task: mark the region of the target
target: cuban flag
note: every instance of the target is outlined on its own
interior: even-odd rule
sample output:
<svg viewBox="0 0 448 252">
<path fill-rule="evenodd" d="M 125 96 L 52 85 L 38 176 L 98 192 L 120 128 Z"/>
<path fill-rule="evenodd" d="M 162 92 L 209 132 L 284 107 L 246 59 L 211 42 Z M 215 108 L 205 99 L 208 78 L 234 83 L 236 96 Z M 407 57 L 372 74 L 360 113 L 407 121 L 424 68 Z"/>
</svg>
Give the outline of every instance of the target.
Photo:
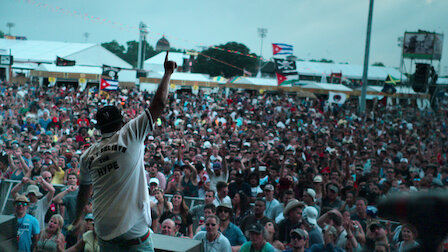
<svg viewBox="0 0 448 252">
<path fill-rule="evenodd" d="M 273 48 L 273 55 L 292 55 L 293 53 L 293 46 L 291 45 L 280 43 L 274 43 L 272 44 Z"/>
<path fill-rule="evenodd" d="M 109 79 L 103 79 L 102 77 L 100 85 L 100 90 L 109 91 L 117 90 L 118 88 L 118 81 Z"/>
</svg>

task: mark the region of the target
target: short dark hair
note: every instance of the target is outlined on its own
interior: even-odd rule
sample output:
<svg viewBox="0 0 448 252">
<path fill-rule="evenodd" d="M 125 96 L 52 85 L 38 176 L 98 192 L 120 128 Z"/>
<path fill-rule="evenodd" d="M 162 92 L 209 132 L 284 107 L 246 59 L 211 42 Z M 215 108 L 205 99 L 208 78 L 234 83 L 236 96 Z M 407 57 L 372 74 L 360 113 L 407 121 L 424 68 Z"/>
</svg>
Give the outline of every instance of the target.
<svg viewBox="0 0 448 252">
<path fill-rule="evenodd" d="M 216 185 L 216 190 L 218 191 L 223 188 L 228 187 L 228 184 L 227 183 L 223 181 L 219 181 Z"/>
<path fill-rule="evenodd" d="M 206 204 L 204 207 L 204 211 L 205 209 L 209 209 L 214 213 L 216 213 L 216 207 L 213 203 L 208 203 L 210 204 Z"/>
</svg>

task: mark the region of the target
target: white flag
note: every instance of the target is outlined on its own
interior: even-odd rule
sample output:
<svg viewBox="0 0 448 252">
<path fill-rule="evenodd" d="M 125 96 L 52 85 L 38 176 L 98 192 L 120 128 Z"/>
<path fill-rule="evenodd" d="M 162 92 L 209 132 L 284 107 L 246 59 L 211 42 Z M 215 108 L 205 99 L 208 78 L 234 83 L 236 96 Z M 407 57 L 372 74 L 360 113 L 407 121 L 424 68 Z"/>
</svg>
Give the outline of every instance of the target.
<svg viewBox="0 0 448 252">
<path fill-rule="evenodd" d="M 328 100 L 330 104 L 333 103 L 340 104 L 344 104 L 347 98 L 347 95 L 344 93 L 342 93 L 332 92 L 330 90 L 329 94 L 329 98 Z"/>
</svg>

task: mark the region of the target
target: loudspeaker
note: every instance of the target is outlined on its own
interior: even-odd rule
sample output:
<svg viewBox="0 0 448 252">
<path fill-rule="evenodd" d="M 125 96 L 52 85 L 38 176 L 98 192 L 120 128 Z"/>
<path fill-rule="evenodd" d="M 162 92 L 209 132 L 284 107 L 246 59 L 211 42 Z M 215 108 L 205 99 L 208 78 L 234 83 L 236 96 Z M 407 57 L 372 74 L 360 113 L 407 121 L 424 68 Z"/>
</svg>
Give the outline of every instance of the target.
<svg viewBox="0 0 448 252">
<path fill-rule="evenodd" d="M 430 65 L 428 64 L 420 63 L 416 63 L 416 70 L 414 74 L 413 88 L 415 92 L 425 92 L 427 87 L 429 75 Z"/>
<path fill-rule="evenodd" d="M 0 251 L 18 251 L 17 230 L 17 219 L 15 216 L 7 215 L 0 215 Z"/>
</svg>

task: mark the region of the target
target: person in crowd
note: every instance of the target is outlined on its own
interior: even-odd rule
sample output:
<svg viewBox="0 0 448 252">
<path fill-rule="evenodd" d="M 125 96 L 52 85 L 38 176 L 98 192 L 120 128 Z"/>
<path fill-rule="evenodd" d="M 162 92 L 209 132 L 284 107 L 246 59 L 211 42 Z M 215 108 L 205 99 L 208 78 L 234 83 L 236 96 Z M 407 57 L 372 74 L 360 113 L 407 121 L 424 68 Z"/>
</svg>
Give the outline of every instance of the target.
<svg viewBox="0 0 448 252">
<path fill-rule="evenodd" d="M 326 186 L 326 195 L 322 200 L 321 209 L 322 207 L 322 213 L 324 213 L 330 210 L 331 209 L 340 209 L 342 206 L 342 201 L 338 198 L 339 188 L 337 184 L 333 183 L 328 183 Z M 327 174 L 329 173 L 325 173 L 323 174 Z"/>
<path fill-rule="evenodd" d="M 279 228 L 279 239 L 282 243 L 287 244 L 290 242 L 290 231 L 296 228 L 300 228 L 302 224 L 302 212 L 305 205 L 304 203 L 295 199 L 290 201 L 289 201 L 284 210 L 283 215 L 286 217 L 278 224 Z"/>
<path fill-rule="evenodd" d="M 362 226 L 363 230 L 366 230 L 367 224 L 367 207 L 368 203 L 367 199 L 360 197 L 359 196 L 356 200 L 356 205 L 355 212 L 351 215 L 351 219 L 359 222 Z"/>
<path fill-rule="evenodd" d="M 23 186 L 28 184 L 27 191 L 23 194 L 28 197 L 29 201 L 27 204 L 27 213 L 33 216 L 38 220 L 40 229 L 45 229 L 45 215 L 51 204 L 55 191 L 54 187 L 44 179 L 40 175 L 36 180 L 37 183 L 41 185 L 44 190 L 49 192 L 43 197 L 43 195 L 40 191 L 38 186 L 31 184 L 31 180 L 27 177 L 24 177 L 21 182 L 14 186 L 11 192 L 12 197 L 16 197 Z"/>
<path fill-rule="evenodd" d="M 160 234 L 167 235 L 167 236 L 171 236 L 175 237 L 176 235 L 176 223 L 171 219 L 165 219 L 162 223 L 160 231 Z"/>
<path fill-rule="evenodd" d="M 12 180 L 22 180 L 22 179 L 30 170 L 29 166 L 25 161 L 21 150 L 17 149 L 14 153 L 15 158 L 13 160 L 12 156 L 12 152 L 10 153 L 9 158 L 10 159 L 9 164 L 11 165 L 12 171 L 10 178 Z"/>
<path fill-rule="evenodd" d="M 338 234 L 336 228 L 331 225 L 326 225 L 322 230 L 324 238 L 324 244 L 314 244 L 314 245 L 310 247 L 309 251 L 314 252 L 322 251 L 335 252 L 343 252 L 344 250 L 336 245 L 336 241 Z"/>
<path fill-rule="evenodd" d="M 166 188 L 166 179 L 165 175 L 161 172 L 158 170 L 162 169 L 162 165 L 161 162 L 155 162 L 151 165 L 149 165 L 149 170 L 147 176 L 147 181 L 150 181 L 151 178 L 157 178 L 159 182 L 159 187 L 165 190 Z"/>
<path fill-rule="evenodd" d="M 226 152 L 224 148 L 223 147 L 220 151 L 221 156 L 225 158 L 221 158 L 220 156 L 216 156 L 216 157 L 212 155 L 212 151 L 210 149 L 207 153 L 206 164 L 206 168 L 207 174 L 210 179 L 210 189 L 218 191 L 217 190 L 217 183 L 221 181 L 227 183 L 229 176 L 229 172 L 227 166 L 227 162 L 225 156 L 226 156 Z M 211 159 L 213 162 L 212 166 L 213 168 L 213 172 L 210 168 L 211 164 Z M 223 159 L 220 162 L 219 159 Z M 212 159 L 213 156 L 213 161 Z"/>
<path fill-rule="evenodd" d="M 30 201 L 26 196 L 22 195 L 18 195 L 15 197 L 14 204 L 15 211 L 14 213 L 17 219 L 17 231 L 18 247 L 19 251 L 31 252 L 39 239 L 40 229 L 38 221 L 33 215 L 27 214 L 27 210 L 29 206 Z"/>
<path fill-rule="evenodd" d="M 199 232 L 200 231 L 204 231 L 205 229 L 205 219 L 210 215 L 216 215 L 216 207 L 213 203 L 209 203 L 204 206 L 204 211 L 203 215 L 199 218 L 197 229 L 196 228 L 195 234 Z"/>
<path fill-rule="evenodd" d="M 163 189 L 159 187 L 154 189 L 154 196 L 157 201 L 156 205 L 155 206 L 156 212 L 159 217 L 160 218 L 163 213 L 166 212 L 171 212 L 173 208 L 173 207 L 172 203 L 165 198 Z"/>
<path fill-rule="evenodd" d="M 215 199 L 215 194 L 213 190 L 207 190 L 205 193 L 204 203 L 196 205 L 190 209 L 190 213 L 196 223 L 197 224 L 201 217 L 204 217 L 204 209 L 207 204 L 213 204 L 213 203 Z"/>
<path fill-rule="evenodd" d="M 166 191 L 165 192 L 169 194 L 172 194 L 177 191 L 183 191 L 182 182 L 182 172 L 180 169 L 176 168 L 173 172 L 173 174 L 169 179 L 169 180 Z"/>
<path fill-rule="evenodd" d="M 98 241 L 98 237 L 95 232 L 94 227 L 94 221 L 93 214 L 89 213 L 85 215 L 84 219 L 87 227 L 85 232 L 82 234 L 82 238 L 78 240 L 78 242 L 74 245 L 66 250 L 66 252 L 76 252 L 82 250 L 88 252 L 100 252 L 100 249 Z"/>
<path fill-rule="evenodd" d="M 159 180 L 156 178 L 151 178 L 148 180 L 149 188 L 149 197 L 152 205 L 157 203 L 157 200 L 155 196 L 155 191 L 159 186 Z"/>
<path fill-rule="evenodd" d="M 41 252 L 58 251 L 65 251 L 65 238 L 62 232 L 62 228 L 64 224 L 64 221 L 62 216 L 58 214 L 54 214 L 51 218 L 47 226 L 41 233 L 35 249 L 35 251 Z"/>
<path fill-rule="evenodd" d="M 247 195 L 251 195 L 251 188 L 249 184 L 245 180 L 244 174 L 242 170 L 238 172 L 239 171 L 234 170 L 234 167 L 231 167 L 231 172 L 234 172 L 235 176 L 235 177 L 234 181 L 231 181 L 229 185 L 229 195 L 232 199 L 236 193 L 240 191 L 242 191 Z"/>
<path fill-rule="evenodd" d="M 263 189 L 266 202 L 266 206 L 265 215 L 267 216 L 271 216 L 272 214 L 273 209 L 278 205 L 280 205 L 280 202 L 276 199 L 274 197 L 274 186 L 271 184 L 266 184 Z"/>
<path fill-rule="evenodd" d="M 271 219 L 276 220 L 280 215 L 282 220 L 283 218 L 283 211 L 286 206 L 290 200 L 292 200 L 294 197 L 294 192 L 291 190 L 287 190 L 283 192 L 282 199 L 282 204 L 280 204 L 273 208 L 272 213 L 271 211 L 271 216 L 269 216 Z"/>
<path fill-rule="evenodd" d="M 298 228 L 291 230 L 290 234 L 291 240 L 291 241 L 289 245 L 290 249 L 284 250 L 284 252 L 302 252 L 309 251 L 309 250 L 305 248 L 307 247 L 308 235 L 307 231 L 304 230 L 299 228 Z"/>
<path fill-rule="evenodd" d="M 264 227 L 259 223 L 255 223 L 251 225 L 250 225 L 247 230 L 249 233 L 250 241 L 249 241 L 245 243 L 241 246 L 240 252 L 250 252 L 255 251 L 259 252 L 263 251 L 268 252 L 274 252 L 275 250 L 273 246 L 268 242 L 266 240 L 264 236 L 264 231 L 265 233 Z"/>
<path fill-rule="evenodd" d="M 234 196 L 232 199 L 232 204 L 234 212 L 232 221 L 235 225 L 239 226 L 242 220 L 247 216 L 253 214 L 251 206 L 247 196 L 246 195 L 243 191 L 238 191 Z"/>
<path fill-rule="evenodd" d="M 411 251 L 419 246 L 419 244 L 416 240 L 418 237 L 418 233 L 415 227 L 409 224 L 404 224 L 401 229 L 401 233 L 402 239 L 396 246 L 398 252 Z"/>
<path fill-rule="evenodd" d="M 69 174 L 67 184 L 63 191 L 56 195 L 53 201 L 60 206 L 60 210 L 61 214 L 64 218 L 64 223 L 67 223 L 64 227 L 65 236 L 67 243 L 67 247 L 71 247 L 72 245 L 76 244 L 77 240 L 77 234 L 72 230 L 67 230 L 67 226 L 74 221 L 76 213 L 76 209 L 77 199 L 79 191 L 79 187 L 77 184 L 78 180 L 78 176 L 75 173 Z"/>
<path fill-rule="evenodd" d="M 231 245 L 228 239 L 218 231 L 219 225 L 219 218 L 214 215 L 209 215 L 205 221 L 206 231 L 201 231 L 196 234 L 193 239 L 201 241 L 203 246 L 204 252 L 231 252 L 232 250 Z"/>
<path fill-rule="evenodd" d="M 248 239 L 248 235 L 246 232 L 249 228 L 251 226 L 254 224 L 258 223 L 262 225 L 263 228 L 267 222 L 272 221 L 272 220 L 268 218 L 268 217 L 264 215 L 264 211 L 266 206 L 266 204 L 265 200 L 261 198 L 257 198 L 255 201 L 254 212 L 255 213 L 247 216 L 241 221 L 240 226 L 241 229 Z"/>
<path fill-rule="evenodd" d="M 221 181 L 219 181 L 216 185 L 216 189 L 217 191 L 215 199 L 213 203 L 214 203 L 216 207 L 217 207 L 223 203 L 230 205 L 232 205 L 232 202 L 229 196 L 228 195 L 228 186 L 227 182 Z"/>
<path fill-rule="evenodd" d="M 367 250 L 371 250 L 375 248 L 375 243 L 379 242 L 386 245 L 388 249 L 389 252 L 391 248 L 391 243 L 389 242 L 388 235 L 388 229 L 378 221 L 373 221 L 367 226 L 366 237 L 366 248 Z"/>
<path fill-rule="evenodd" d="M 185 160 L 185 165 L 180 168 L 183 168 L 184 174 L 181 179 L 181 183 L 184 195 L 186 196 L 193 197 L 197 197 L 198 195 L 198 174 L 196 168 L 187 160 Z"/>
<path fill-rule="evenodd" d="M 318 215 L 317 209 L 312 206 L 308 206 L 303 209 L 302 218 L 303 229 L 307 231 L 309 244 L 307 245 L 310 247 L 315 244 L 323 244 L 324 242 L 322 232 L 322 230 L 317 223 Z"/>
<path fill-rule="evenodd" d="M 335 245 L 340 248 L 345 248 L 347 243 L 348 238 L 347 232 L 344 228 L 343 223 L 343 217 L 341 213 L 337 210 L 333 209 L 327 212 L 318 219 L 318 225 L 323 228 L 327 226 L 331 226 L 331 227 L 336 229 Z M 324 238 L 324 242 L 326 242 L 325 237 Z"/>
<path fill-rule="evenodd" d="M 219 231 L 228 239 L 232 247 L 232 251 L 239 251 L 241 245 L 247 241 L 245 237 L 240 228 L 232 223 L 231 220 L 233 213 L 232 206 L 225 203 L 220 204 L 216 210 L 216 214 L 220 221 L 219 227 Z"/>
<path fill-rule="evenodd" d="M 283 251 L 285 248 L 284 244 L 278 240 L 278 228 L 275 222 L 274 221 L 270 221 L 265 224 L 264 228 L 265 234 L 264 232 L 265 240 L 269 243 L 274 247 L 276 251 Z"/>
<path fill-rule="evenodd" d="M 159 222 L 163 222 L 167 218 L 179 217 L 180 222 L 179 233 L 184 236 L 192 238 L 193 236 L 193 222 L 191 214 L 189 213 L 189 209 L 184 200 L 182 192 L 178 191 L 173 194 L 171 204 L 172 202 L 173 207 L 171 211 L 165 211 L 161 216 Z"/>
</svg>

